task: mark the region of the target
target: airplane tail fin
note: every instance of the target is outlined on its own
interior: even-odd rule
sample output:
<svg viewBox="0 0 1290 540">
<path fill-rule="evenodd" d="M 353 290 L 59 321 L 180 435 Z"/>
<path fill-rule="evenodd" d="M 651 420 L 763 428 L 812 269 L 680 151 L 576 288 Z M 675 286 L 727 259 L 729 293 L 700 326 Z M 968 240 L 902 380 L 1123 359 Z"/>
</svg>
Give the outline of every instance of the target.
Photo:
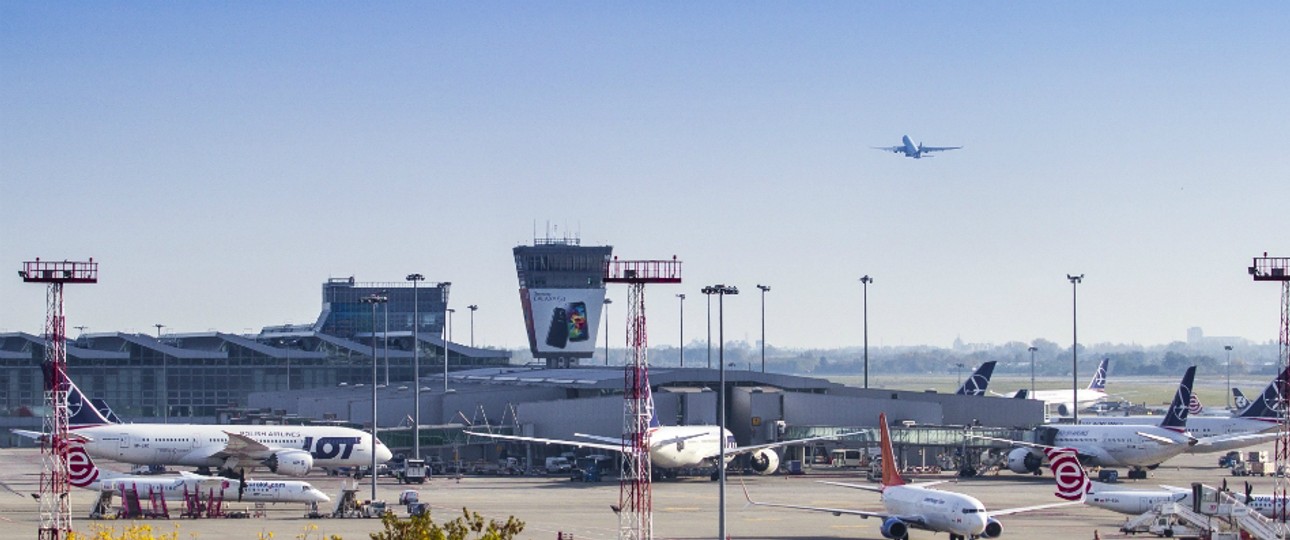
<svg viewBox="0 0 1290 540">
<path fill-rule="evenodd" d="M 1203 413 L 1204 408 L 1203 404 L 1198 397 L 1196 393 L 1192 392 L 1188 406 L 1188 411 L 1189 415 L 1199 415 Z"/>
<path fill-rule="evenodd" d="M 1247 397 L 1243 394 L 1239 388 L 1232 388 L 1233 400 L 1234 406 L 1239 410 L 1243 410 L 1249 407 L 1251 403 Z"/>
<path fill-rule="evenodd" d="M 1103 358 L 1093 376 L 1087 389 L 1094 390 L 1105 391 L 1107 372 L 1109 362 L 1109 358 Z"/>
<path fill-rule="evenodd" d="M 1075 450 L 1070 448 L 1045 448 L 1044 451 L 1048 458 L 1050 468 L 1053 473 L 1057 488 L 1054 496 L 1069 501 L 1078 501 L 1083 499 L 1086 494 L 1091 492 L 1092 484 L 1078 458 Z"/>
<path fill-rule="evenodd" d="M 67 459 L 69 476 L 68 480 L 72 485 L 83 488 L 91 488 L 92 485 L 100 480 L 101 473 L 81 444 L 62 444 Z"/>
<path fill-rule="evenodd" d="M 1017 399 L 1028 399 L 1029 395 L 1029 389 L 1019 389 L 1012 398 Z"/>
<path fill-rule="evenodd" d="M 882 486 L 891 486 L 902 485 L 906 483 L 899 473 L 895 461 L 893 448 L 885 413 L 880 413 L 879 417 L 880 431 L 880 441 L 882 464 Z"/>
<path fill-rule="evenodd" d="M 980 365 L 969 378 L 965 380 L 955 394 L 962 395 L 971 395 L 976 396 L 985 395 L 994 369 L 997 361 L 989 361 Z"/>
<path fill-rule="evenodd" d="M 1183 429 L 1185 428 L 1192 396 L 1192 390 L 1197 366 L 1191 366 L 1186 371 L 1179 385 L 1174 398 L 1166 415 L 1160 425 L 1161 427 Z"/>
<path fill-rule="evenodd" d="M 1239 412 L 1236 416 L 1246 418 L 1280 418 L 1285 412 L 1284 406 L 1285 400 L 1284 391 L 1290 388 L 1290 365 L 1269 384 L 1260 396 Z M 1238 390 L 1233 388 L 1234 394 Z"/>
<path fill-rule="evenodd" d="M 102 413 L 93 401 L 88 398 L 65 373 L 61 379 L 67 391 L 67 404 L 70 427 L 96 426 L 110 424 L 119 423 L 119 418 L 103 403 L 109 415 L 118 421 L 114 422 Z"/>
<path fill-rule="evenodd" d="M 655 408 L 653 396 L 648 377 L 648 371 L 642 367 L 639 375 L 641 379 L 641 386 L 646 394 L 647 412 L 649 420 L 648 425 L 651 429 L 660 427 L 661 425 L 655 412 Z"/>
</svg>

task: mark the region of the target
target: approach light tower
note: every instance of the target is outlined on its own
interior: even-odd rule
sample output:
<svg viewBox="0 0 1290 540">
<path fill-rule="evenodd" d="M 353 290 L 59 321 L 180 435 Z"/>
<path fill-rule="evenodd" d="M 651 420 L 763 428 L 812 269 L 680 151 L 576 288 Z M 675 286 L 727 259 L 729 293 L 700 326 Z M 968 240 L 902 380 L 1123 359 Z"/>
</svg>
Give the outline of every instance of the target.
<svg viewBox="0 0 1290 540">
<path fill-rule="evenodd" d="M 1290 362 L 1290 257 L 1268 257 L 1265 251 L 1262 257 L 1255 257 L 1248 271 L 1254 281 L 1279 281 L 1282 285 L 1279 339 L 1278 372 L 1282 372 Z M 1281 420 L 1275 450 L 1275 470 L 1281 471 L 1290 464 L 1290 422 L 1284 413 L 1285 402 L 1279 403 Z M 1277 475 L 1275 480 L 1273 518 L 1284 523 L 1290 513 L 1287 508 L 1290 484 L 1284 475 Z M 1290 382 L 1283 378 L 1278 378 L 1279 396 L 1290 396 Z"/>
<path fill-rule="evenodd" d="M 86 262 L 70 261 L 52 262 L 39 260 L 24 262 L 19 275 L 27 283 L 47 283 L 47 308 L 45 328 L 45 356 L 43 368 L 44 375 L 45 401 L 48 411 L 44 417 L 42 432 L 50 435 L 42 441 L 42 466 L 40 486 L 40 524 L 37 537 L 42 540 L 60 540 L 70 537 L 72 528 L 69 500 L 69 470 L 67 454 L 69 416 L 67 406 L 68 383 L 66 373 L 65 322 L 63 295 L 63 285 L 69 283 L 97 283 L 98 265 L 92 258 Z"/>
<path fill-rule="evenodd" d="M 647 340 L 644 288 L 647 283 L 681 283 L 681 262 L 674 257 L 670 260 L 610 261 L 606 263 L 603 281 L 607 283 L 627 283 L 629 287 L 626 341 L 632 355 L 624 369 L 624 393 L 623 466 L 620 476 L 620 500 L 617 507 L 620 540 L 652 540 L 652 473 L 649 449 L 649 431 L 653 410 L 648 377 Z"/>
</svg>

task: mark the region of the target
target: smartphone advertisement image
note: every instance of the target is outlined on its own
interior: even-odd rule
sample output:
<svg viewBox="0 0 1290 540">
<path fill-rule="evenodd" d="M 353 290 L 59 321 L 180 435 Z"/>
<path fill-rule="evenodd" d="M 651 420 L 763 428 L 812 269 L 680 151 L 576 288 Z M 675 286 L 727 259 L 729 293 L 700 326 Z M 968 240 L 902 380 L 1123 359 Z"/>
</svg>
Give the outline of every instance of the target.
<svg viewBox="0 0 1290 540">
<path fill-rule="evenodd" d="M 595 351 L 596 335 L 605 293 L 605 289 L 531 289 L 521 291 L 525 312 L 526 323 L 532 352 L 536 355 L 563 355 L 589 358 Z"/>
</svg>

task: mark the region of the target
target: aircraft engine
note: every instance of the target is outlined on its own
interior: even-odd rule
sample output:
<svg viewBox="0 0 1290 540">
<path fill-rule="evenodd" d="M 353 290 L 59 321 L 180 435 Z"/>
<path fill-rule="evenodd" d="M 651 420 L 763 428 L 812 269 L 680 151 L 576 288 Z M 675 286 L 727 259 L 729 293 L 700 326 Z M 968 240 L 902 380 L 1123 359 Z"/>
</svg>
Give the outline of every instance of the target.
<svg viewBox="0 0 1290 540">
<path fill-rule="evenodd" d="M 284 450 L 273 453 L 265 462 L 265 465 L 273 472 L 290 476 L 305 476 L 313 466 L 313 459 L 310 453 L 304 450 Z"/>
<path fill-rule="evenodd" d="M 1071 408 L 1064 404 L 1060 404 L 1057 409 L 1059 416 L 1066 417 L 1071 416 Z"/>
<path fill-rule="evenodd" d="M 990 517 L 987 521 L 985 529 L 981 536 L 984 538 L 997 538 L 1001 536 L 1003 531 L 1002 525 L 996 518 Z"/>
<path fill-rule="evenodd" d="M 755 452 L 750 456 L 749 463 L 752 469 L 760 475 L 770 475 L 775 473 L 778 469 L 780 461 L 778 454 L 772 449 L 763 449 Z"/>
<path fill-rule="evenodd" d="M 908 530 L 908 525 L 897 517 L 889 517 L 882 523 L 880 531 L 885 538 L 894 539 L 900 539 L 907 538 Z"/>
<path fill-rule="evenodd" d="M 1039 451 L 1029 448 L 1015 448 L 1008 453 L 1007 458 L 1007 468 L 1012 471 L 1019 474 L 1041 474 L 1041 468 L 1043 460 L 1043 456 Z"/>
</svg>

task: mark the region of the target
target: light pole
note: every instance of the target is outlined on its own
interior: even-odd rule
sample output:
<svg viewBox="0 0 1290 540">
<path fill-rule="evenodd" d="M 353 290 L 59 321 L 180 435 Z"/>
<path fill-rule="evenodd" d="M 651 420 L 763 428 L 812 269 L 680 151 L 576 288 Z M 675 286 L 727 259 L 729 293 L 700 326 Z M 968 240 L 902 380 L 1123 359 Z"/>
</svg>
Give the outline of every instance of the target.
<svg viewBox="0 0 1290 540">
<path fill-rule="evenodd" d="M 864 382 L 864 388 L 869 388 L 869 369 L 868 346 L 867 303 L 867 285 L 873 282 L 873 278 L 868 275 L 864 275 L 860 280 L 862 284 L 863 292 L 863 336 Z"/>
<path fill-rule="evenodd" d="M 705 293 L 707 296 L 707 337 L 706 341 L 707 347 L 707 369 L 711 369 L 711 354 L 712 350 L 711 345 L 711 295 Z"/>
<path fill-rule="evenodd" d="M 1072 378 L 1073 382 L 1072 391 L 1073 400 L 1072 405 L 1072 420 L 1074 424 L 1078 424 L 1078 409 L 1079 405 L 1078 398 L 1078 376 L 1077 372 L 1078 368 L 1077 359 L 1078 340 L 1077 327 L 1077 288 L 1084 277 L 1083 273 L 1077 276 L 1068 274 L 1067 279 L 1072 283 L 1072 307 L 1073 329 L 1072 362 Z"/>
<path fill-rule="evenodd" d="M 371 425 L 372 447 L 370 467 L 371 481 L 371 500 L 375 501 L 377 496 L 377 467 L 375 450 L 377 438 L 377 388 L 378 372 L 377 367 L 378 361 L 375 336 L 376 324 L 376 305 L 388 303 L 388 297 L 376 293 L 362 298 L 362 302 L 370 304 L 371 308 L 371 331 L 372 365 L 371 379 L 372 393 L 372 421 Z"/>
<path fill-rule="evenodd" d="M 419 328 L 420 324 L 419 313 L 419 291 L 418 284 L 425 279 L 423 275 L 418 273 L 408 274 L 405 279 L 413 283 L 414 295 L 413 343 L 413 356 L 414 412 L 414 459 L 420 459 L 420 439 L 419 435 L 420 417 L 420 395 L 419 362 Z"/>
<path fill-rule="evenodd" d="M 726 432 L 726 396 L 724 352 L 723 303 L 724 295 L 738 295 L 738 290 L 735 286 L 715 285 L 702 288 L 702 293 L 710 298 L 714 294 L 718 296 L 719 306 L 718 320 L 719 334 L 719 401 L 719 433 L 721 449 L 720 458 L 717 464 L 719 475 L 719 539 L 726 539 L 725 504 L 726 464 L 727 437 Z"/>
<path fill-rule="evenodd" d="M 299 339 L 291 339 L 289 340 L 284 340 L 282 343 L 285 353 L 286 361 L 286 388 L 289 392 L 291 389 L 291 375 L 290 354 L 291 346 L 299 344 Z"/>
<path fill-rule="evenodd" d="M 765 373 L 766 369 L 765 358 L 766 339 L 765 332 L 765 293 L 771 290 L 771 287 L 758 284 L 757 287 L 761 292 L 761 372 Z"/>
<path fill-rule="evenodd" d="M 604 307 L 602 316 L 605 318 L 604 355 L 604 362 L 607 367 L 609 364 L 609 319 L 608 312 L 609 306 L 613 301 L 609 298 L 605 298 L 603 301 Z"/>
<path fill-rule="evenodd" d="M 1231 396 L 1232 396 L 1230 379 L 1231 369 L 1231 352 L 1233 348 L 1231 345 L 1224 346 L 1227 357 L 1226 363 L 1227 379 L 1227 408 L 1231 410 Z"/>
<path fill-rule="evenodd" d="M 383 323 L 382 350 L 384 362 L 384 376 L 385 386 L 389 387 L 389 372 L 390 368 L 389 361 L 388 335 L 389 331 L 388 318 L 388 301 L 383 304 Z M 386 291 L 382 291 L 382 295 L 386 295 Z"/>
<path fill-rule="evenodd" d="M 1037 347 L 1031 346 L 1027 348 L 1030 353 L 1031 369 L 1030 399 L 1035 399 L 1035 352 L 1037 351 Z"/>
<path fill-rule="evenodd" d="M 958 382 L 955 387 L 957 392 L 957 389 L 962 387 L 962 371 L 965 366 L 963 363 L 956 363 L 955 366 L 957 369 Z"/>
<path fill-rule="evenodd" d="M 444 392 L 447 393 L 449 389 L 448 373 L 449 373 L 448 351 L 450 335 L 449 324 L 449 315 L 451 311 L 448 307 L 448 292 L 452 282 L 441 282 L 439 286 L 441 290 L 444 307 L 444 325 L 441 331 L 441 337 L 443 342 L 444 370 Z"/>
<path fill-rule="evenodd" d="M 455 313 L 455 309 L 447 309 L 448 319 L 447 332 L 448 338 L 445 344 L 445 364 L 447 367 L 450 353 L 450 349 L 449 346 L 452 340 L 453 326 L 453 316 Z M 447 372 L 445 372 L 445 382 L 447 379 Z"/>
<path fill-rule="evenodd" d="M 684 368 L 684 349 L 685 345 L 684 338 L 684 301 L 687 295 L 683 294 L 676 294 L 676 296 L 679 300 L 680 330 L 680 335 L 679 339 L 680 343 L 680 367 Z"/>
<path fill-rule="evenodd" d="M 161 407 L 163 411 L 163 423 L 168 423 L 168 412 L 169 407 L 167 374 L 168 376 L 166 354 L 161 353 L 162 367 L 162 378 L 161 390 L 159 393 L 161 401 Z M 162 329 L 167 325 L 159 324 L 154 324 L 157 330 L 157 338 L 160 343 L 162 333 Z"/>
<path fill-rule="evenodd" d="M 475 343 L 474 320 L 475 312 L 478 308 L 478 305 L 468 305 L 468 309 L 470 310 L 470 345 L 473 349 L 475 347 Z"/>
</svg>

